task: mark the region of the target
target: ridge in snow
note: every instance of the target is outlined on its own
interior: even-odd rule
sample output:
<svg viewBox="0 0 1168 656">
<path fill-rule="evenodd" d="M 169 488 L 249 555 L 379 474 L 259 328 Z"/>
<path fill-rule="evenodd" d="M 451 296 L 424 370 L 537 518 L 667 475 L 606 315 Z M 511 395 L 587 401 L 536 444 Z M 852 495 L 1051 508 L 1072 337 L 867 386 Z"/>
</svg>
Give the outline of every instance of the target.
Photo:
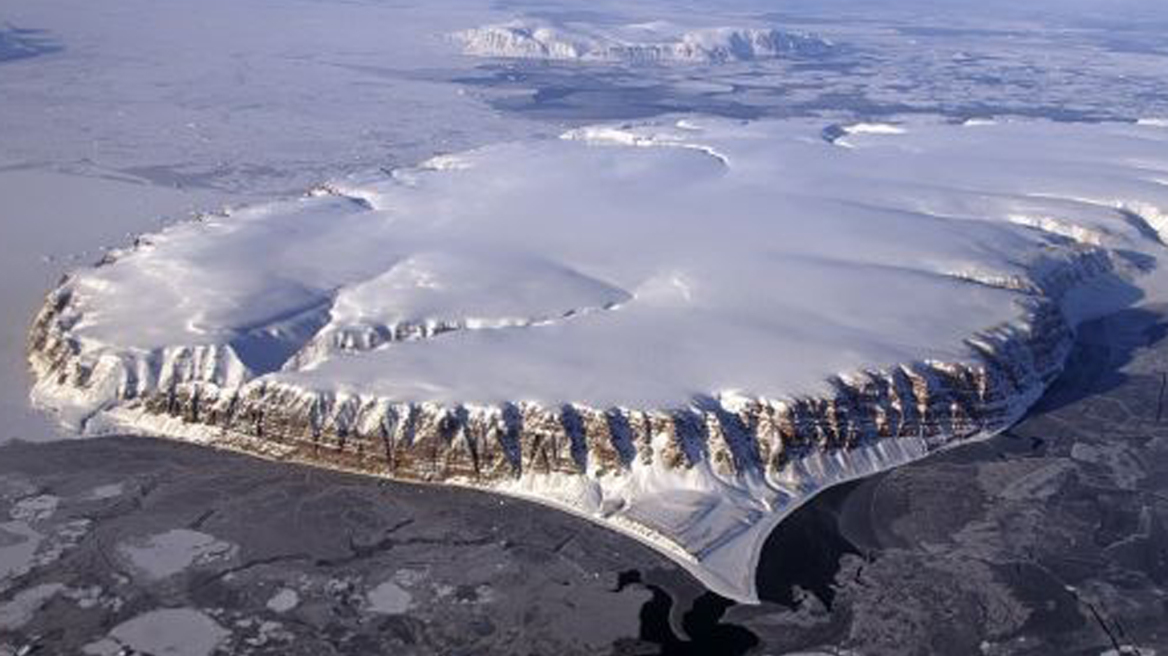
<svg viewBox="0 0 1168 656">
<path fill-rule="evenodd" d="M 634 536 L 668 555 L 721 595 L 755 601 L 754 566 L 771 527 L 824 487 L 913 461 L 941 448 L 1003 431 L 1038 398 L 1063 365 L 1077 321 L 1159 289 L 1168 224 L 1168 131 L 1150 125 L 1013 122 L 976 126 L 921 122 L 825 127 L 805 121 L 732 122 L 692 117 L 675 123 L 586 127 L 558 138 L 494 145 L 379 176 L 342 181 L 306 195 L 170 227 L 68 278 L 49 296 L 29 338 L 35 401 L 84 432 L 133 431 L 392 478 L 469 486 L 531 498 Z"/>
<path fill-rule="evenodd" d="M 559 24 L 542 21 L 516 20 L 511 22 L 484 26 L 454 33 L 452 37 L 468 56 L 633 63 L 669 63 L 710 64 L 790 57 L 814 57 L 823 55 L 832 49 L 831 42 L 813 35 L 764 27 L 723 27 L 688 29 L 661 21 L 612 27 L 602 27 L 570 22 Z"/>
</svg>

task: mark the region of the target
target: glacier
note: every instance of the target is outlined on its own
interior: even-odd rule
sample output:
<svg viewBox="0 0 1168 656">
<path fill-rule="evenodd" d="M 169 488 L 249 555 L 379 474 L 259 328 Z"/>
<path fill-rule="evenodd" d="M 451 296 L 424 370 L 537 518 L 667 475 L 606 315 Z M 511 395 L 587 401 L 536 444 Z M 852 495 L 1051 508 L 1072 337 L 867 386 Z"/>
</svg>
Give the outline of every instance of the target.
<svg viewBox="0 0 1168 656">
<path fill-rule="evenodd" d="M 49 295 L 29 337 L 34 402 L 85 434 L 135 432 L 403 480 L 468 486 L 534 499 L 631 535 L 665 553 L 715 592 L 740 601 L 756 601 L 754 571 L 762 544 L 776 523 L 825 487 L 917 460 L 937 450 L 997 433 L 1016 421 L 1060 371 L 1078 322 L 1165 290 L 1159 264 L 1168 235 L 1168 130 L 1147 123 L 1071 124 L 1023 120 L 956 124 L 937 119 L 827 126 L 812 119 L 743 122 L 689 115 L 682 120 L 581 127 L 556 138 L 520 140 L 447 155 L 411 167 L 348 177 L 296 197 L 214 213 L 149 234 L 68 277 Z"/>
</svg>

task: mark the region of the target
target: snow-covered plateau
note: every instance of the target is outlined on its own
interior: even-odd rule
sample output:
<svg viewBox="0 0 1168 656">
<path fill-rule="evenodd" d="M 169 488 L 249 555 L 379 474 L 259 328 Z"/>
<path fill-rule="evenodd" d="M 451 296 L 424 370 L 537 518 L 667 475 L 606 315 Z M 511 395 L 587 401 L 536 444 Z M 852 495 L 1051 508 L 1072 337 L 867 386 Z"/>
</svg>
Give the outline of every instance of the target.
<svg viewBox="0 0 1168 656">
<path fill-rule="evenodd" d="M 695 63 L 708 64 L 788 57 L 810 57 L 823 55 L 832 49 L 832 42 L 814 35 L 765 27 L 729 27 L 688 29 L 663 21 L 612 26 L 575 23 L 559 24 L 529 19 L 518 19 L 506 23 L 496 24 L 455 32 L 452 37 L 468 56 L 634 63 Z"/>
<path fill-rule="evenodd" d="M 598 126 L 441 157 L 407 169 L 340 181 L 299 198 L 246 207 L 165 228 L 65 279 L 49 296 L 29 338 L 35 402 L 84 433 L 137 432 L 399 479 L 470 486 L 532 498 L 630 534 L 663 551 L 718 594 L 753 601 L 758 553 L 773 525 L 822 488 L 921 458 L 938 449 L 996 433 L 1018 419 L 1062 368 L 1077 321 L 1161 291 L 1158 267 L 1168 231 L 1168 131 L 1156 125 L 917 121 L 899 125 L 830 126 L 806 120 L 739 122 L 693 117 L 673 123 Z"/>
</svg>

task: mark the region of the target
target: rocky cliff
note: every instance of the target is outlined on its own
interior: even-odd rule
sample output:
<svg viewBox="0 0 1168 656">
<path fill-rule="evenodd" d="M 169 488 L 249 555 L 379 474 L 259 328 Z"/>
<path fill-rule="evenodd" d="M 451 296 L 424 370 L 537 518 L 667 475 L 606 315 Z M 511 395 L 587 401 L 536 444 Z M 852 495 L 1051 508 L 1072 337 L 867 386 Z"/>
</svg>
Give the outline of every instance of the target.
<svg viewBox="0 0 1168 656">
<path fill-rule="evenodd" d="M 1058 373 L 1070 347 L 1075 321 L 1093 307 L 1131 303 L 1135 281 L 1155 267 L 1155 248 L 1125 207 L 952 188 L 940 196 L 914 178 L 888 200 L 889 187 L 870 185 L 877 207 L 858 209 L 847 233 L 831 222 L 847 204 L 833 191 L 814 221 L 774 222 L 769 204 L 758 217 L 720 220 L 726 235 L 750 235 L 736 257 L 703 261 L 710 244 L 685 231 L 709 223 L 704 196 L 670 200 L 678 191 L 663 190 L 663 217 L 641 215 L 644 186 L 627 209 L 659 240 L 651 252 L 603 239 L 588 245 L 590 258 L 561 236 L 578 224 L 628 237 L 627 216 L 604 228 L 586 214 L 548 227 L 545 211 L 516 233 L 502 218 L 525 214 L 517 197 L 545 209 L 546 198 L 504 195 L 489 212 L 452 219 L 445 176 L 484 174 L 498 185 L 497 157 L 516 162 L 514 149 L 468 154 L 465 168 L 416 173 L 364 192 L 359 204 L 339 192 L 172 228 L 67 279 L 50 294 L 31 331 L 28 355 L 36 378 L 34 399 L 86 433 L 128 431 L 167 436 L 261 455 L 411 481 L 475 486 L 528 497 L 579 513 L 659 547 L 718 593 L 745 600 L 754 598 L 753 566 L 769 528 L 819 489 L 922 457 L 933 450 L 999 432 L 1018 419 Z M 567 166 L 584 157 L 579 174 L 621 195 L 628 180 L 658 175 L 663 165 L 698 179 L 702 193 L 756 194 L 740 171 L 769 170 L 751 158 L 773 158 L 753 126 L 739 126 L 679 149 L 684 133 L 618 145 L 567 140 L 526 153 L 533 169 L 513 172 L 521 190 L 579 184 L 581 177 L 550 172 L 547 147 Z M 834 161 L 833 181 L 872 175 L 870 156 L 887 165 L 887 141 L 941 138 L 856 133 L 847 149 L 819 140 L 771 141 Z M 532 246 L 527 255 L 430 245 L 438 215 L 462 238 L 488 222 L 480 241 L 501 233 Z M 602 163 L 649 151 L 652 168 L 632 167 L 610 183 Z M 718 386 L 698 380 L 708 375 L 774 382 L 771 388 Z M 1018 218 L 1038 203 L 1063 212 L 1061 221 Z M 984 210 L 984 219 L 945 215 L 941 202 Z M 789 173 L 777 194 L 803 194 L 810 182 Z M 913 171 L 923 147 L 917 141 L 899 155 Z M 676 402 L 657 402 L 637 393 L 659 387 Z M 777 257 L 772 248 L 797 238 L 797 249 Z M 619 265 L 601 264 L 626 247 L 631 256 Z M 674 380 L 676 371 L 692 371 L 697 384 Z M 812 387 L 799 382 L 804 370 L 822 380 Z M 817 254 L 841 248 L 853 261 Z M 979 155 L 996 162 L 1001 144 Z M 935 341 L 902 344 L 917 333 Z M 941 135 L 966 128 L 932 126 Z M 261 261 L 236 255 L 266 251 Z"/>
<path fill-rule="evenodd" d="M 516 21 L 511 23 L 479 27 L 455 33 L 452 37 L 470 56 L 534 59 L 635 64 L 712 64 L 792 57 L 817 57 L 831 52 L 833 44 L 814 35 L 767 28 L 707 28 L 687 30 L 661 23 L 623 26 L 602 30 L 527 21 Z"/>
</svg>

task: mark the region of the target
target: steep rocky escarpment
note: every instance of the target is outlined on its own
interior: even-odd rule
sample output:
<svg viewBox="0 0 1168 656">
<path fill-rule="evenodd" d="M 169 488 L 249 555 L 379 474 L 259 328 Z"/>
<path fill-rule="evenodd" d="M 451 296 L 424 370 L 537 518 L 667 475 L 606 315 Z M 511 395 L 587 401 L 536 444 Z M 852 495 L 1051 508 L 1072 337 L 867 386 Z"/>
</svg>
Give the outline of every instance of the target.
<svg viewBox="0 0 1168 656">
<path fill-rule="evenodd" d="M 303 459 L 409 480 L 440 481 L 455 478 L 483 484 L 528 473 L 615 476 L 637 461 L 647 464 L 659 461 L 669 468 L 690 467 L 707 460 L 721 476 L 754 473 L 773 477 L 808 450 L 842 451 L 883 438 L 921 437 L 941 444 L 1004 429 L 1059 371 L 1073 335 L 1057 301 L 1067 290 L 1090 279 L 1114 275 L 1113 262 L 1100 251 L 1088 251 L 1028 291 L 1025 321 L 969 338 L 970 360 L 961 363 L 921 362 L 830 378 L 831 394 L 782 400 L 705 397 L 678 409 L 599 408 L 569 403 L 556 406 L 519 402 L 487 407 L 400 402 L 367 394 L 314 390 L 261 379 L 243 382 L 249 377 L 230 347 L 162 350 L 142 358 L 86 360 L 83 346 L 71 338 L 70 294 L 64 289 L 52 294 L 33 327 L 29 355 L 42 384 L 96 397 L 113 388 L 111 402 L 130 410 L 207 428 L 218 442 L 245 450 L 278 451 Z M 432 338 L 461 328 L 456 324 L 441 329 L 376 331 L 394 340 Z M 361 341 L 363 348 L 375 348 L 383 342 Z"/>
<path fill-rule="evenodd" d="M 37 380 L 33 399 L 85 433 L 139 432 L 404 480 L 476 486 L 537 499 L 634 535 L 668 554 L 718 593 L 753 600 L 753 566 L 770 526 L 825 486 L 909 462 L 939 448 L 999 432 L 1018 419 L 1062 368 L 1078 320 L 1096 310 L 1132 303 L 1163 245 L 1129 214 L 1162 208 L 1163 186 L 1146 178 L 1164 139 L 1131 126 L 916 126 L 846 131 L 846 149 L 802 124 L 721 124 L 683 127 L 614 127 L 573 132 L 564 140 L 504 146 L 451 157 L 380 181 L 360 181 L 359 204 L 340 191 L 245 210 L 166 230 L 67 279 L 49 296 L 31 331 L 28 355 Z M 1060 171 L 1034 143 L 1070 148 L 1075 167 Z"/>
</svg>

